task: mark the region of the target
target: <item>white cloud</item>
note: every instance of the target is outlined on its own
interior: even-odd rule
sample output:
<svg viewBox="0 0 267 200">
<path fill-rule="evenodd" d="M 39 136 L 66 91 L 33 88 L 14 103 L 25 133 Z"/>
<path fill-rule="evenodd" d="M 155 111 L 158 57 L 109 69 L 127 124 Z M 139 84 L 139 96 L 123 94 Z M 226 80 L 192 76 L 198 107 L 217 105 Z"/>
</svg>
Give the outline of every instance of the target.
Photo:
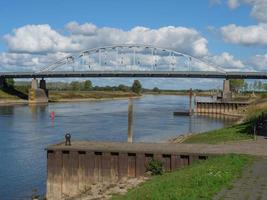
<svg viewBox="0 0 267 200">
<path fill-rule="evenodd" d="M 66 53 L 57 53 L 41 55 L 36 54 L 22 53 L 14 53 L 2 52 L 4 53 L 0 53 L 0 68 L 4 69 L 8 71 L 14 71 L 23 70 L 30 71 L 34 70 L 34 71 L 39 69 L 43 66 L 49 64 L 58 60 L 67 55 Z"/>
<path fill-rule="evenodd" d="M 214 63 L 221 67 L 225 70 L 244 70 L 245 68 L 245 67 L 244 63 L 240 60 L 237 59 L 232 55 L 227 52 L 224 52 L 220 55 L 215 55 L 207 57 L 206 59 L 209 60 Z"/>
<path fill-rule="evenodd" d="M 228 0 L 227 5 L 228 3 L 228 5 L 231 9 L 235 9 L 236 8 L 240 6 L 238 5 L 240 5 L 238 0 Z"/>
<path fill-rule="evenodd" d="M 87 23 L 79 25 L 77 22 L 70 22 L 65 27 L 68 33 L 63 35 L 50 27 L 49 25 L 29 25 L 16 29 L 12 33 L 5 36 L 9 52 L 0 54 L 0 66 L 14 69 L 17 67 L 27 70 L 31 69 L 36 70 L 57 60 L 71 53 L 86 49 L 109 45 L 126 43 L 131 44 L 142 43 L 171 49 L 190 54 L 197 57 L 206 59 L 222 67 L 227 70 L 238 69 L 244 69 L 245 67 L 242 61 L 235 59 L 233 55 L 225 52 L 220 55 L 212 55 L 208 52 L 207 41 L 199 32 L 194 29 L 182 27 L 167 26 L 156 29 L 152 29 L 138 26 L 126 31 L 120 29 L 108 27 L 98 27 L 91 23 Z M 248 31 L 234 25 L 230 25 L 220 29 L 225 32 L 225 39 L 230 42 L 234 43 L 251 42 L 248 44 L 261 43 L 267 39 L 262 37 L 262 41 L 257 40 L 261 34 L 262 30 L 254 31 L 258 34 L 251 34 L 251 29 L 249 36 L 240 37 L 240 29 L 244 35 Z M 144 63 L 143 68 L 146 69 L 146 66 L 151 66 L 156 59 L 158 69 L 162 68 L 166 66 L 172 69 L 171 61 L 181 68 L 175 70 L 188 70 L 188 61 L 183 59 L 176 59 L 174 62 L 171 57 L 153 56 L 137 55 L 137 59 Z M 194 60 L 191 61 L 191 69 L 200 70 L 215 70 L 211 66 Z M 117 56 L 112 54 L 105 60 L 109 60 L 106 66 L 108 68 L 118 65 L 118 60 L 112 59 Z M 105 66 L 99 66 L 98 61 L 98 55 L 90 58 L 91 64 L 98 68 L 100 67 L 104 69 Z M 124 56 L 123 68 L 131 65 L 131 56 Z M 84 69 L 88 70 L 88 63 L 84 65 Z M 237 37 L 230 37 L 227 33 L 234 35 Z M 105 63 L 103 54 L 102 64 Z M 253 40 L 248 40 L 255 35 Z M 265 28 L 264 24 L 261 25 Z"/>
<path fill-rule="evenodd" d="M 227 6 L 228 4 L 229 8 L 234 9 L 240 6 L 240 4 L 247 4 L 251 6 L 252 8 L 251 12 L 251 16 L 260 21 L 261 22 L 267 22 L 267 17 L 266 13 L 267 7 L 267 1 L 265 0 L 228 0 L 227 2 Z"/>
<path fill-rule="evenodd" d="M 267 22 L 267 17 L 266 13 L 267 7 L 267 1 L 265 0 L 241 0 L 241 1 L 251 5 L 252 7 L 251 15 L 258 20 L 262 22 Z"/>
<path fill-rule="evenodd" d="M 186 53 L 192 54 L 195 56 L 202 56 L 208 54 L 207 41 L 199 32 L 192 28 L 168 26 L 157 29 L 152 29 L 138 26 L 128 31 L 125 31 L 120 29 L 108 27 L 97 27 L 93 24 L 87 23 L 80 25 L 76 22 L 71 22 L 66 25 L 69 34 L 63 35 L 54 30 L 48 25 L 27 25 L 14 30 L 12 34 L 9 34 L 4 37 L 10 52 L 31 53 L 40 53 L 63 52 L 78 51 L 107 45 L 129 43 L 127 44 L 139 43 L 150 44 L 168 48 Z"/>
<path fill-rule="evenodd" d="M 19 53 L 17 52 L 24 53 L 38 53 L 51 52 L 68 51 L 79 50 L 79 45 L 72 42 L 70 38 L 62 35 L 52 29 L 49 25 L 45 24 L 46 25 L 27 25 L 14 30 L 13 30 L 12 34 L 5 35 L 4 38 L 7 43 L 9 51 Z"/>
<path fill-rule="evenodd" d="M 249 64 L 256 70 L 263 71 L 267 71 L 267 54 L 263 54 L 265 55 L 257 55 L 253 56 L 249 59 L 248 64 Z"/>
<path fill-rule="evenodd" d="M 257 25 L 246 26 L 248 27 L 246 27 L 238 26 L 234 24 L 232 24 L 222 27 L 220 30 L 224 40 L 230 43 L 236 44 L 247 45 L 245 46 L 254 45 L 267 45 L 267 24 L 261 23 Z"/>
<path fill-rule="evenodd" d="M 96 25 L 95 25 L 91 23 L 87 23 L 80 25 L 76 22 L 74 21 L 72 22 L 70 22 L 65 26 L 66 28 L 70 33 L 80 35 L 78 34 L 85 35 L 92 35 L 96 34 L 97 29 Z"/>
<path fill-rule="evenodd" d="M 95 47 L 108 45 L 119 44 L 151 44 L 155 46 L 163 47 L 168 48 L 186 53 L 192 54 L 196 56 L 202 56 L 208 53 L 207 43 L 208 43 L 206 39 L 200 35 L 200 33 L 193 29 L 182 27 L 178 27 L 170 26 L 164 27 L 157 29 L 152 29 L 144 27 L 137 26 L 128 31 L 126 31 L 119 29 L 107 27 L 97 28 L 92 35 L 91 29 L 87 31 L 81 31 L 81 29 L 85 30 L 86 24 L 80 25 L 74 22 L 70 22 L 76 26 L 72 26 L 71 33 L 74 34 L 70 36 L 74 42 L 79 43 L 83 49 L 93 48 Z M 66 26 L 69 27 L 69 25 Z"/>
</svg>

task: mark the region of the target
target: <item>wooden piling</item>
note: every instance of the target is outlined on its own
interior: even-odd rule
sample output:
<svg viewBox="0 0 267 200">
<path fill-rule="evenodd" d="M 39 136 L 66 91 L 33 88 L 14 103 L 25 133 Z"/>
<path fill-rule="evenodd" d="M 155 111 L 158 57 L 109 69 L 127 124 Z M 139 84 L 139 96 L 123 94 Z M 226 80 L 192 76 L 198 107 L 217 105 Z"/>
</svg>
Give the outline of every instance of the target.
<svg viewBox="0 0 267 200">
<path fill-rule="evenodd" d="M 132 143 L 133 139 L 133 101 L 130 97 L 129 99 L 128 104 L 128 142 L 131 143 Z"/>
</svg>

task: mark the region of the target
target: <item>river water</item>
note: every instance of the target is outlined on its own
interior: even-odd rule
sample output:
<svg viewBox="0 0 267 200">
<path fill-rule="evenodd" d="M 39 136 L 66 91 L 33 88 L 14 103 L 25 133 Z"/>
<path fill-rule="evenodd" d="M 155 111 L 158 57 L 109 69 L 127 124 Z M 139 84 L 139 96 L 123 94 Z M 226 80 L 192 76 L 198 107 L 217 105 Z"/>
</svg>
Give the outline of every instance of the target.
<svg viewBox="0 0 267 200">
<path fill-rule="evenodd" d="M 37 189 L 39 193 L 45 194 L 46 169 L 46 156 L 45 147 L 49 144 L 55 143 L 63 140 L 66 132 L 70 132 L 73 139 L 101 140 L 102 141 L 127 141 L 127 118 L 128 100 L 110 100 L 106 101 L 79 102 L 67 103 L 55 103 L 47 105 L 31 106 L 26 105 L 0 106 L 0 199 L 3 200 L 29 199 L 33 189 Z M 173 112 L 179 110 L 188 108 L 188 97 L 180 96 L 156 96 L 150 95 L 134 100 L 134 117 L 133 142 L 163 142 L 171 138 L 184 133 L 205 131 L 220 128 L 233 123 L 233 120 L 203 116 L 173 116 Z M 54 110 L 56 117 L 51 121 L 50 114 Z"/>
</svg>

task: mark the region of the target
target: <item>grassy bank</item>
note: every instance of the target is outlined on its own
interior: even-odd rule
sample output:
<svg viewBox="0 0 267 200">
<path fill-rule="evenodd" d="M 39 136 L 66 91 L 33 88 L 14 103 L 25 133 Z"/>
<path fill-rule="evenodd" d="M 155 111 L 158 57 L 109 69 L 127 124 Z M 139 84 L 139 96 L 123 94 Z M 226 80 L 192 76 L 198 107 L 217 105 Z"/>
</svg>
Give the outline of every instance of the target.
<svg viewBox="0 0 267 200">
<path fill-rule="evenodd" d="M 251 123 L 247 122 L 245 123 L 239 124 L 229 127 L 216 130 L 193 135 L 187 138 L 182 142 L 184 143 L 199 143 L 214 144 L 232 142 L 244 140 L 253 139 L 253 137 Z"/>
<path fill-rule="evenodd" d="M 187 91 L 161 91 L 159 92 L 147 91 L 142 92 L 145 94 L 160 95 L 171 95 L 184 96 L 188 96 L 189 94 L 189 92 Z M 207 97 L 211 96 L 211 92 L 203 91 L 199 92 L 195 92 L 195 91 L 193 92 L 197 95 L 195 96 L 209 96 Z"/>
<path fill-rule="evenodd" d="M 75 100 L 80 99 L 78 100 L 87 99 L 95 99 L 122 98 L 133 97 L 137 97 L 138 95 L 132 92 L 114 91 L 56 91 L 50 90 L 49 93 L 49 101 L 55 102 L 63 100 Z M 0 101 L 3 100 L 7 101 L 10 100 L 17 100 L 28 99 L 28 91 L 24 89 L 18 88 L 16 87 L 15 89 L 11 89 L 1 90 L 0 88 Z"/>
<path fill-rule="evenodd" d="M 132 92 L 113 91 L 49 91 L 49 100 L 54 102 L 62 100 L 66 100 L 85 99 L 97 99 L 116 98 L 122 98 L 133 97 L 137 97 L 138 95 Z"/>
<path fill-rule="evenodd" d="M 222 143 L 239 141 L 244 140 L 253 139 L 253 125 L 255 121 L 260 114 L 265 111 L 267 111 L 267 100 L 265 97 L 264 99 L 260 99 L 251 104 L 247 109 L 246 114 L 246 116 L 244 122 L 240 124 L 236 124 L 230 127 L 220 129 L 203 133 L 192 135 L 184 140 L 183 143 L 200 143 L 215 144 Z"/>
<path fill-rule="evenodd" d="M 149 200 L 153 199 L 168 200 L 196 200 L 203 199 L 207 200 L 212 199 L 213 196 L 224 187 L 231 187 L 231 183 L 233 180 L 241 175 L 243 168 L 253 160 L 253 158 L 249 156 L 241 155 L 226 155 L 213 158 L 208 159 L 208 160 L 196 163 L 190 166 L 176 171 L 171 173 L 167 173 L 161 176 L 157 176 L 153 177 L 149 180 L 138 187 L 129 191 L 125 195 L 119 196 L 114 196 L 111 200 Z"/>
</svg>

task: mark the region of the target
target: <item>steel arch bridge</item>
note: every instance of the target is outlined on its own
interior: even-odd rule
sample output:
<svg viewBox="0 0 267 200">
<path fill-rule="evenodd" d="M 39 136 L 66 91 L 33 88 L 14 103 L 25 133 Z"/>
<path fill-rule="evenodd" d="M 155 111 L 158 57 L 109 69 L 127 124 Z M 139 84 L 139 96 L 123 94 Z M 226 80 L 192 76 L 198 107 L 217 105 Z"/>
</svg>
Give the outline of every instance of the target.
<svg viewBox="0 0 267 200">
<path fill-rule="evenodd" d="M 196 68 L 201 68 L 205 70 L 212 71 L 225 72 L 222 68 L 216 65 L 205 60 L 202 60 L 187 54 L 181 53 L 173 50 L 149 45 L 139 44 L 125 44 L 121 45 L 117 45 L 95 48 L 83 51 L 75 55 L 70 55 L 49 65 L 45 66 L 36 72 L 41 72 L 56 71 L 63 67 L 72 67 L 71 71 L 108 71 L 106 70 L 115 71 L 195 71 Z"/>
<path fill-rule="evenodd" d="M 67 56 L 36 71 L 30 72 L 0 72 L 0 78 L 53 78 L 76 77 L 155 77 L 178 78 L 182 78 L 186 77 L 193 78 L 235 78 L 258 79 L 267 79 L 267 72 L 230 72 L 223 70 L 223 68 L 206 60 L 200 59 L 190 55 L 169 49 L 149 45 L 139 44 L 124 44 L 122 45 L 117 45 L 95 48 L 83 51 L 79 53 Z"/>
</svg>

